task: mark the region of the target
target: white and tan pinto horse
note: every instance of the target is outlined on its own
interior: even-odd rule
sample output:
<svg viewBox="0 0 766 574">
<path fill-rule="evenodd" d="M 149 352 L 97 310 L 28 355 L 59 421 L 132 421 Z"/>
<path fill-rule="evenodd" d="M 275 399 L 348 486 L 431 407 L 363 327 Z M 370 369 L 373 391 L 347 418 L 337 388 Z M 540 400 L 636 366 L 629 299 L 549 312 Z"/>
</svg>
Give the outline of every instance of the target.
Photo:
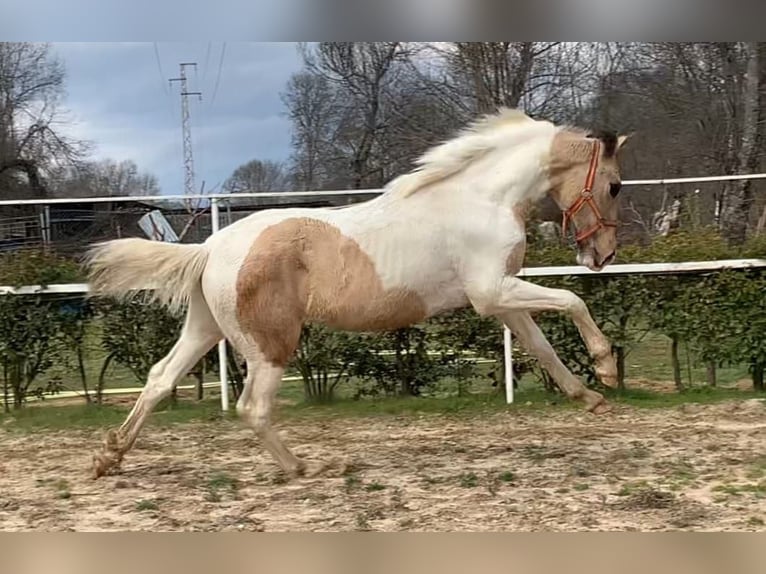
<svg viewBox="0 0 766 574">
<path fill-rule="evenodd" d="M 134 442 L 148 415 L 198 360 L 222 338 L 228 339 L 247 362 L 247 378 L 236 408 L 286 473 L 299 476 L 307 467 L 284 444 L 270 423 L 274 401 L 286 365 L 297 347 L 303 323 L 316 322 L 346 330 L 381 330 L 405 327 L 447 310 L 471 305 L 480 314 L 500 317 L 532 355 L 536 356 L 569 398 L 582 400 L 590 412 L 608 410 L 601 394 L 588 389 L 565 367 L 530 316 L 531 311 L 559 311 L 569 314 L 583 337 L 602 383 L 616 385 L 616 367 L 609 343 L 591 317 L 582 299 L 569 291 L 538 286 L 516 277 L 525 255 L 525 213 L 529 205 L 549 194 L 564 211 L 564 224 L 574 225 L 578 247 L 577 262 L 598 271 L 615 258 L 617 200 L 620 182 L 617 154 L 626 137 L 592 136 L 583 131 L 535 120 L 515 110 L 502 110 L 476 122 L 456 137 L 426 152 L 414 170 L 390 182 L 382 195 L 370 201 L 340 209 L 296 208 L 261 211 L 218 231 L 202 244 L 171 244 L 139 239 L 119 239 L 94 246 L 88 256 L 94 293 L 120 297 L 150 286 L 153 297 L 173 308 L 189 305 L 183 330 L 172 351 L 152 368 L 144 390 L 121 428 L 108 432 L 102 450 L 93 458 L 96 477 L 120 462 Z"/>
</svg>

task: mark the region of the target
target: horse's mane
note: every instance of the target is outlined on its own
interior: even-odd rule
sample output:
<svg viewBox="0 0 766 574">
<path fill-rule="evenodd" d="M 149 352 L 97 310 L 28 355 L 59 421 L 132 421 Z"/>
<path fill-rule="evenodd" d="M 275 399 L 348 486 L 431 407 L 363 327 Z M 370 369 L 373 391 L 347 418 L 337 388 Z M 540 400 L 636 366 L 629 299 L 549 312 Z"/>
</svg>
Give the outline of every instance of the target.
<svg viewBox="0 0 766 574">
<path fill-rule="evenodd" d="M 535 121 L 520 110 L 505 108 L 501 108 L 497 113 L 483 116 L 470 124 L 453 138 L 428 150 L 415 161 L 416 166 L 413 170 L 394 179 L 386 187 L 390 193 L 402 197 L 408 196 L 432 184 L 443 180 L 459 172 L 469 164 L 498 146 L 497 135 L 501 132 L 505 132 L 511 126 L 521 126 Z"/>
</svg>

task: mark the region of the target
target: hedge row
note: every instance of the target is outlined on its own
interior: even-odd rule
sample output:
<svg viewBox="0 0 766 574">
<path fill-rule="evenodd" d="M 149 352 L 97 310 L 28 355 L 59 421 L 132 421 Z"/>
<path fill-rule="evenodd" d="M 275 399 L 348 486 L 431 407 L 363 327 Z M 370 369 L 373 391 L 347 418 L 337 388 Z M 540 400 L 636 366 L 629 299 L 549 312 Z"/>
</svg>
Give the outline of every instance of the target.
<svg viewBox="0 0 766 574">
<path fill-rule="evenodd" d="M 623 385 L 626 357 L 649 330 L 671 338 L 676 385 L 683 387 L 677 350 L 682 343 L 708 365 L 709 383 L 715 384 L 716 366 L 747 364 L 756 388 L 762 388 L 766 357 L 766 276 L 762 270 L 731 271 L 701 275 L 560 277 L 540 279 L 541 284 L 573 290 L 585 300 L 597 322 L 612 342 Z M 136 302 L 120 304 L 105 300 L 63 300 L 45 296 L 0 296 L 0 355 L 6 408 L 23 406 L 26 395 L 55 392 L 63 382 L 43 375 L 67 361 L 79 375 L 81 387 L 101 387 L 108 366 L 117 363 L 130 370 L 139 381 L 144 381 L 151 365 L 167 353 L 180 329 L 180 318 L 169 315 L 164 309 Z M 302 377 L 305 396 L 310 400 L 331 401 L 340 385 L 353 381 L 354 395 L 420 395 L 448 377 L 462 393 L 476 377 L 488 377 L 498 384 L 502 374 L 502 338 L 497 320 L 479 317 L 470 310 L 461 310 L 408 329 L 385 333 L 342 333 L 314 325 L 305 327 L 300 347 L 291 366 Z M 620 250 L 621 262 L 658 261 L 683 261 L 766 256 L 766 241 L 761 239 L 734 250 L 711 231 L 700 230 L 693 233 L 678 233 L 643 247 L 631 246 Z M 75 264 L 46 253 L 18 253 L 0 256 L 0 282 L 13 285 L 81 281 L 80 270 Z M 569 318 L 546 312 L 536 318 L 564 362 L 591 385 L 597 386 L 585 347 Z M 573 251 L 563 246 L 536 246 L 529 251 L 527 265 L 570 265 Z M 103 364 L 99 380 L 89 382 L 85 368 L 86 342 L 97 329 Z M 551 382 L 527 356 L 517 354 L 516 375 L 532 370 L 546 387 L 552 388 Z M 241 389 L 245 369 L 232 353 L 228 364 L 237 390 Z M 217 354 L 212 350 L 204 360 L 207 369 L 217 373 Z M 476 356 L 497 360 L 490 367 L 481 367 L 475 360 Z"/>
</svg>

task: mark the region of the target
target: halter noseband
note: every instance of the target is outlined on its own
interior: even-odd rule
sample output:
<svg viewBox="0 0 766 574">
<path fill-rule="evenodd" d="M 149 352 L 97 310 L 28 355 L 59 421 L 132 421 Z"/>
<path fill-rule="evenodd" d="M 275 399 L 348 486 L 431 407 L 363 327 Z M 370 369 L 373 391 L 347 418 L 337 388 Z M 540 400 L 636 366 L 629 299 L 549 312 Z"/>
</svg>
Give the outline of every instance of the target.
<svg viewBox="0 0 766 574">
<path fill-rule="evenodd" d="M 600 230 L 607 227 L 617 227 L 617 221 L 606 220 L 601 214 L 599 209 L 593 198 L 592 189 L 598 165 L 598 161 L 600 149 L 600 143 L 594 140 L 594 146 L 584 187 L 579 196 L 571 206 L 563 212 L 562 230 L 562 234 L 565 238 L 569 221 L 573 221 L 574 216 L 586 205 L 589 206 L 596 217 L 597 221 L 594 225 L 585 230 L 577 232 L 576 228 L 575 240 L 578 244 L 590 237 Z"/>
</svg>

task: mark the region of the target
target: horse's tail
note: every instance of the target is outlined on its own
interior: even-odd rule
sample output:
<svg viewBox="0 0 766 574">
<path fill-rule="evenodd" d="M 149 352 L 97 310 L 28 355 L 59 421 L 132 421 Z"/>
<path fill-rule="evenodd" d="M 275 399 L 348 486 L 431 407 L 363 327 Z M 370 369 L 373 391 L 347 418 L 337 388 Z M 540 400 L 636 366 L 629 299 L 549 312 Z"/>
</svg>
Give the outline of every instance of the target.
<svg viewBox="0 0 766 574">
<path fill-rule="evenodd" d="M 86 254 L 85 263 L 89 271 L 89 280 L 93 294 L 106 295 L 120 299 L 127 299 L 143 289 L 148 298 L 159 302 L 175 311 L 187 303 L 192 292 L 198 286 L 208 258 L 208 250 L 204 244 L 181 244 L 161 242 L 138 238 L 126 238 L 95 244 Z"/>
</svg>

